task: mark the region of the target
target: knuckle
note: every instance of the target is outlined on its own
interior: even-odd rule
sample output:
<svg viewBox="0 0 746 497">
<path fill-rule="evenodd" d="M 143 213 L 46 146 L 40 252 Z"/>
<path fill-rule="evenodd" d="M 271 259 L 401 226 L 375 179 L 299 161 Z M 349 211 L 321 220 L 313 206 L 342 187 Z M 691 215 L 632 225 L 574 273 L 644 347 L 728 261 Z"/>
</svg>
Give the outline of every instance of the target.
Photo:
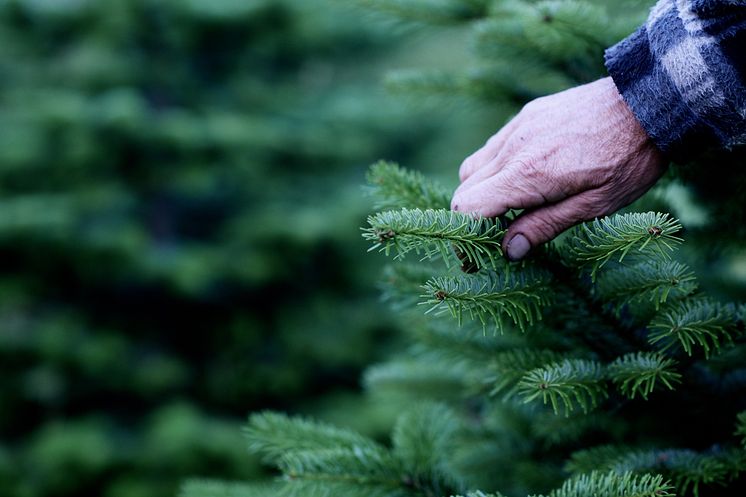
<svg viewBox="0 0 746 497">
<path fill-rule="evenodd" d="M 518 157 L 510 161 L 509 166 L 512 169 L 524 180 L 533 185 L 542 184 L 549 180 L 548 170 L 545 163 L 533 157 Z"/>
<path fill-rule="evenodd" d="M 477 168 L 476 159 L 473 154 L 464 160 L 461 165 L 459 169 L 459 180 L 463 181 Z"/>
<path fill-rule="evenodd" d="M 545 239 L 549 239 L 556 233 L 559 220 L 557 219 L 555 215 L 547 214 L 543 216 L 537 216 L 534 221 L 533 226 L 534 230 L 539 234 Z"/>
<path fill-rule="evenodd" d="M 535 112 L 539 110 L 545 97 L 539 97 L 528 102 L 522 107 L 521 112 L 523 114 L 530 114 Z"/>
</svg>

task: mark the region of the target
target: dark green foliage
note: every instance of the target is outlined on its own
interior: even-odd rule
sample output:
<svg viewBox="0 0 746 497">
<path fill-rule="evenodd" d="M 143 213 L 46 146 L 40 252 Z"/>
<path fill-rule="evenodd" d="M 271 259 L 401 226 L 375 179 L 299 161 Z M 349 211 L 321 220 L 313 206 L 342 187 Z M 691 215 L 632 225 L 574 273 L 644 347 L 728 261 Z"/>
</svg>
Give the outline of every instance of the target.
<svg viewBox="0 0 746 497">
<path fill-rule="evenodd" d="M 700 294 L 694 272 L 672 257 L 679 238 L 666 239 L 666 230 L 680 231 L 678 220 L 652 212 L 640 214 L 621 214 L 573 229 L 551 249 L 524 263 L 479 268 L 474 275 L 455 271 L 421 282 L 427 275 L 447 271 L 448 251 L 436 264 L 389 269 L 389 298 L 416 307 L 407 293 L 423 292 L 431 311 L 441 308 L 458 319 L 450 330 L 412 316 L 407 319 L 417 344 L 401 357 L 368 369 L 364 383 L 376 402 L 389 402 L 403 408 L 393 432 L 393 449 L 387 449 L 346 431 L 276 415 L 255 416 L 249 425 L 250 447 L 274 459 L 286 482 L 279 494 L 394 496 L 448 495 L 477 487 L 529 495 L 538 486 L 548 497 L 716 495 L 717 489 L 741 487 L 746 455 L 730 430 L 709 432 L 685 431 L 689 423 L 700 422 L 708 402 L 721 402 L 701 383 L 703 370 L 728 371 L 738 357 L 742 306 L 719 303 Z M 409 241 L 411 249 L 431 245 L 444 210 L 398 210 L 411 226 L 431 226 L 427 235 Z M 556 336 L 565 318 L 578 310 L 560 307 L 573 300 L 606 329 L 575 328 L 571 337 Z M 733 424 L 743 388 L 725 386 L 726 379 L 713 378 L 725 403 L 717 416 Z M 463 313 L 500 331 L 506 336 L 484 333 L 480 340 L 470 324 L 461 320 Z M 446 232 L 454 240 L 472 236 L 474 225 L 467 223 Z M 422 176 L 409 175 L 409 192 L 428 191 L 415 183 L 431 184 Z M 487 476 L 476 468 L 489 462 L 509 468 Z M 451 405 L 429 404 L 424 409 L 410 405 L 416 399 L 436 399 Z M 398 177 L 406 173 L 390 165 L 383 173 L 378 165 L 375 173 Z M 688 336 L 690 347 L 676 346 L 665 341 Z M 649 305 L 650 312 L 626 312 L 636 303 Z M 712 350 L 723 350 L 718 364 L 707 361 Z M 577 450 L 599 438 L 610 445 Z M 628 333 L 610 342 L 596 340 L 613 333 Z M 591 239 L 610 251 L 606 254 L 589 244 Z M 562 468 L 575 475 L 561 483 Z M 660 233 L 649 234 L 651 224 L 663 226 Z M 702 354 L 694 356 L 691 344 L 700 344 Z M 743 436 L 742 413 L 735 434 Z M 620 444 L 631 436 L 635 444 Z"/>
<path fill-rule="evenodd" d="M 541 318 L 540 309 L 551 302 L 550 279 L 549 275 L 536 270 L 519 270 L 503 274 L 499 274 L 491 271 L 471 276 L 446 276 L 433 278 L 424 284 L 426 304 L 431 306 L 428 312 L 442 313 L 446 308 L 461 324 L 465 313 L 471 318 L 480 320 L 485 328 L 494 328 L 494 333 L 502 333 L 505 328 L 505 316 L 522 330 Z"/>
<path fill-rule="evenodd" d="M 681 383 L 681 374 L 675 371 L 676 361 L 659 354 L 639 352 L 635 354 L 629 354 L 619 358 L 608 366 L 607 374 L 618 387 L 623 394 L 633 399 L 638 393 L 647 400 L 648 395 L 654 391 L 657 381 L 673 391 L 675 384 Z"/>
<path fill-rule="evenodd" d="M 368 496 L 403 496 L 407 495 L 430 496 L 447 495 L 458 488 L 458 483 L 452 477 L 444 461 L 460 425 L 458 420 L 445 406 L 427 403 L 399 418 L 392 440 L 392 448 L 388 449 L 355 433 L 278 415 L 261 415 L 253 416 L 246 431 L 249 445 L 276 464 L 286 482 L 279 495 L 298 496 L 314 496 L 343 494 L 348 492 Z"/>
<path fill-rule="evenodd" d="M 647 213 L 635 213 L 625 216 L 618 216 L 605 218 L 584 224 L 575 229 L 566 249 L 567 256 L 575 265 L 591 267 L 591 275 L 595 277 L 599 269 L 612 259 L 621 262 L 629 255 L 638 255 L 657 254 L 663 258 L 683 240 L 676 235 L 681 229 L 681 225 L 667 214 L 649 212 Z"/>
<path fill-rule="evenodd" d="M 255 486 L 239 483 L 228 483 L 219 481 L 207 480 L 191 480 L 184 483 L 179 494 L 182 497 L 264 497 L 272 494 L 278 490 L 269 485 L 263 486 Z"/>
<path fill-rule="evenodd" d="M 370 367 L 363 380 L 374 405 L 389 405 L 400 411 L 391 448 L 355 459 L 348 450 L 303 452 L 297 478 L 281 465 L 283 492 L 307 491 L 312 495 L 386 495 L 602 497 L 729 496 L 746 493 L 745 475 L 746 343 L 743 336 L 745 292 L 743 150 L 701 159 L 686 169 L 674 167 L 653 192 L 623 212 L 577 226 L 521 263 L 508 263 L 501 254 L 500 240 L 514 213 L 495 221 L 449 213 L 444 191 L 419 173 L 410 173 L 391 163 L 379 164 L 369 173 L 379 212 L 370 216 L 363 235 L 375 248 L 395 257 L 385 274 L 384 294 L 400 315 L 411 345 L 388 361 Z M 607 1 L 556 0 L 483 2 L 423 0 L 363 1 L 405 19 L 459 26 L 435 32 L 442 37 L 466 32 L 477 60 L 466 60 L 458 54 L 422 70 L 407 68 L 388 78 L 390 88 L 414 95 L 432 95 L 490 110 L 485 127 L 472 132 L 483 138 L 530 99 L 604 76 L 603 51 L 644 21 L 649 5 L 635 0 Z M 441 405 L 437 423 L 418 406 L 424 399 Z M 415 253 L 428 263 L 397 267 L 404 255 Z M 441 164 L 455 178 L 457 162 Z M 444 443 L 435 443 L 434 432 L 442 432 Z"/>
<path fill-rule="evenodd" d="M 376 200 L 375 204 L 376 208 L 381 210 L 389 208 L 397 209 L 401 208 L 416 209 L 447 209 L 450 204 L 451 193 L 437 184 L 428 180 L 419 172 L 406 170 L 395 163 L 382 161 L 370 167 L 367 176 L 367 181 L 369 185 L 369 190 Z"/>
<path fill-rule="evenodd" d="M 652 303 L 657 311 L 669 298 L 674 299 L 685 297 L 695 292 L 698 286 L 694 274 L 687 266 L 675 261 L 665 261 L 663 262 L 646 262 L 632 266 L 622 266 L 615 270 L 606 272 L 598 281 L 597 290 L 601 300 L 615 302 L 620 308 L 626 305 L 643 305 Z"/>
<path fill-rule="evenodd" d="M 661 476 L 653 476 L 649 475 L 637 476 L 630 472 L 620 474 L 615 472 L 606 473 L 592 472 L 567 481 L 560 489 L 550 492 L 547 497 L 584 497 L 588 496 L 611 497 L 672 497 L 677 495 L 671 491 L 675 488 L 663 480 Z"/>
<path fill-rule="evenodd" d="M 469 215 L 444 209 L 434 210 L 422 210 L 417 208 L 382 212 L 368 218 L 369 228 L 364 229 L 364 238 L 374 243 L 370 250 L 378 249 L 388 255 L 393 251 L 398 259 L 410 252 L 421 255 L 423 260 L 439 257 L 449 265 L 455 261 L 460 262 L 465 261 L 480 267 L 497 267 L 503 263 L 500 258 L 502 254 L 500 245 L 504 232 L 499 221 L 485 218 L 476 219 Z M 425 203 L 427 192 L 423 187 L 423 197 L 421 203 Z"/>
<path fill-rule="evenodd" d="M 361 258 L 363 243 L 351 236 L 367 212 L 367 200 L 358 193 L 365 166 L 380 156 L 411 157 L 426 147 L 426 137 L 440 120 L 403 110 L 378 89 L 380 56 L 397 52 L 396 37 L 331 0 L 10 0 L 0 2 L 0 373 L 0 494 L 4 497 L 143 497 L 172 495 L 187 475 L 239 479 L 267 474 L 256 458 L 247 455 L 239 431 L 247 409 L 274 407 L 309 411 L 341 392 L 354 397 L 362 369 L 385 348 L 394 332 L 375 295 L 374 263 Z"/>
<path fill-rule="evenodd" d="M 553 363 L 528 371 L 518 384 L 518 393 L 528 402 L 538 399 L 550 404 L 555 413 L 562 411 L 567 415 L 578 406 L 585 412 L 592 408 L 597 407 L 599 401 L 608 396 L 605 385 L 602 381 L 604 377 L 603 367 L 597 362 L 585 360 L 572 360 L 568 359 L 557 363 Z"/>
<path fill-rule="evenodd" d="M 353 432 L 298 418 L 289 423 L 285 416 L 270 412 L 266 412 L 252 415 L 244 433 L 249 442 L 249 448 L 264 455 L 270 461 L 275 462 L 281 460 L 285 454 L 291 451 L 309 451 L 331 449 L 368 449 L 375 451 L 382 449 L 379 445 Z"/>
<path fill-rule="evenodd" d="M 362 4 L 373 6 L 377 9 L 394 15 L 400 18 L 438 24 L 451 24 L 478 18 L 484 15 L 489 5 L 489 0 L 355 0 Z"/>
<path fill-rule="evenodd" d="M 651 472 L 662 473 L 672 480 L 676 487 L 684 494 L 690 489 L 695 495 L 699 493 L 700 488 L 705 485 L 724 485 L 728 479 L 728 473 L 733 470 L 729 467 L 728 455 L 718 454 L 703 454 L 690 450 L 668 449 L 635 450 L 628 447 L 603 446 L 575 453 L 568 465 L 569 470 L 578 473 L 582 473 L 594 468 L 604 468 L 618 472 Z"/>
<path fill-rule="evenodd" d="M 651 321 L 649 339 L 650 343 L 658 346 L 662 350 L 674 349 L 678 347 L 682 348 L 688 355 L 692 355 L 695 347 L 699 348 L 707 358 L 714 352 L 720 351 L 721 345 L 732 343 L 734 336 L 743 332 L 738 330 L 736 313 L 734 307 L 702 299 L 691 299 L 665 309 Z"/>
<path fill-rule="evenodd" d="M 737 426 L 736 435 L 741 436 L 742 438 L 742 444 L 746 447 L 746 411 L 738 414 L 738 422 Z"/>
</svg>

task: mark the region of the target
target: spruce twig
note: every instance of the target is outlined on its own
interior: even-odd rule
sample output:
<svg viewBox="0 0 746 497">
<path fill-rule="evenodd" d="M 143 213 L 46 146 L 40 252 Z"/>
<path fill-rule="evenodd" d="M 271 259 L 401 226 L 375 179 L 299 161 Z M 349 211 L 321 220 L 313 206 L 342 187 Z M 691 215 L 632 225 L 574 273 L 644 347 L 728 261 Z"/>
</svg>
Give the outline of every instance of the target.
<svg viewBox="0 0 746 497">
<path fill-rule="evenodd" d="M 497 220 L 482 218 L 475 218 L 469 215 L 444 209 L 436 210 L 403 209 L 396 211 L 386 211 L 368 217 L 369 228 L 363 228 L 363 238 L 374 243 L 370 251 L 378 249 L 388 255 L 395 252 L 398 259 L 411 252 L 421 255 L 423 260 L 441 257 L 449 267 L 454 263 L 463 263 L 453 252 L 457 251 L 465 260 L 481 267 L 496 268 L 504 264 L 502 257 L 501 241 L 505 231 Z"/>
<path fill-rule="evenodd" d="M 594 280 L 599 269 L 615 257 L 620 262 L 632 253 L 639 255 L 653 255 L 666 259 L 670 257 L 669 253 L 675 249 L 683 240 L 676 235 L 681 229 L 680 223 L 666 214 L 649 212 L 645 213 L 632 213 L 607 217 L 583 224 L 575 228 L 570 237 L 566 249 L 567 256 L 571 263 L 580 267 L 589 267 L 591 275 Z"/>
<path fill-rule="evenodd" d="M 689 299 L 665 309 L 652 320 L 649 325 L 650 332 L 648 339 L 651 344 L 656 346 L 662 351 L 669 351 L 681 347 L 690 357 L 693 353 L 695 347 L 700 348 L 708 359 L 713 352 L 719 352 L 723 344 L 732 344 L 735 335 L 740 333 L 737 328 L 737 317 L 734 306 L 721 304 L 707 299 Z"/>
<path fill-rule="evenodd" d="M 609 377 L 618 387 L 622 394 L 633 400 L 638 393 L 646 400 L 655 388 L 657 382 L 663 383 L 669 390 L 674 390 L 674 385 L 681 383 L 681 374 L 673 370 L 676 364 L 674 360 L 655 353 L 638 352 L 621 357 L 607 366 L 607 373 Z"/>
<path fill-rule="evenodd" d="M 434 182 L 427 179 L 419 172 L 405 169 L 392 162 L 381 161 L 371 166 L 367 174 L 368 191 L 376 200 L 374 206 L 377 210 L 383 210 L 404 208 L 415 209 L 449 209 L 451 193 L 447 190 Z"/>
<path fill-rule="evenodd" d="M 600 400 L 608 397 L 603 366 L 599 362 L 579 359 L 568 359 L 555 363 L 547 365 L 528 372 L 521 380 L 518 385 L 518 393 L 523 396 L 526 403 L 541 398 L 545 404 L 550 403 L 555 413 L 559 414 L 560 408 L 564 410 L 566 416 L 578 406 L 585 412 L 597 406 Z"/>
<path fill-rule="evenodd" d="M 549 274 L 528 268 L 521 271 L 512 271 L 508 274 L 500 274 L 490 271 L 474 275 L 445 276 L 433 278 L 424 285 L 426 293 L 421 296 L 427 300 L 421 303 L 432 306 L 427 312 L 450 312 L 461 324 L 465 313 L 472 319 L 478 319 L 485 327 L 489 324 L 493 324 L 496 332 L 504 333 L 506 316 L 524 332 L 529 325 L 541 319 L 541 307 L 551 304 L 552 298 Z"/>
</svg>

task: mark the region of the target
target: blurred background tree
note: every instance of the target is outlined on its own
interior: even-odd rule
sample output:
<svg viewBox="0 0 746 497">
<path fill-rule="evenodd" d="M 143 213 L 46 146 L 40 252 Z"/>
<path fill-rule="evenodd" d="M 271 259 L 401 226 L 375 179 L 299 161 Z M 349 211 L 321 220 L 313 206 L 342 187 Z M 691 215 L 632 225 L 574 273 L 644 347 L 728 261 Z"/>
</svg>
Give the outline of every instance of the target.
<svg viewBox="0 0 746 497">
<path fill-rule="evenodd" d="M 439 43 L 420 38 L 406 53 L 397 48 L 403 30 L 322 0 L 2 0 L 0 8 L 0 402 L 0 494 L 11 497 L 70 496 L 140 497 L 175 494 L 178 481 L 193 473 L 232 479 L 255 477 L 263 471 L 246 453 L 238 428 L 247 411 L 270 407 L 349 421 L 366 432 L 377 432 L 378 415 L 365 409 L 356 389 L 363 366 L 382 357 L 395 338 L 391 321 L 379 307 L 374 288 L 375 266 L 364 257 L 365 243 L 354 236 L 368 208 L 359 187 L 368 163 L 382 156 L 418 163 L 440 154 L 455 159 L 477 142 L 467 140 L 461 151 L 439 139 L 444 113 L 403 107 L 380 88 L 380 74 L 395 61 L 435 59 L 429 48 Z"/>
</svg>

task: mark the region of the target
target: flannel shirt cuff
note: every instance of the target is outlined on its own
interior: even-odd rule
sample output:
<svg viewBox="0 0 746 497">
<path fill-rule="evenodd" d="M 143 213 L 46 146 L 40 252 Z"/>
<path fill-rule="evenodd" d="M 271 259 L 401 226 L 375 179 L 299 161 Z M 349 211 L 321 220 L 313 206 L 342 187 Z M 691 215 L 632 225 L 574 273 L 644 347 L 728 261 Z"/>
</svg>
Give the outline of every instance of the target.
<svg viewBox="0 0 746 497">
<path fill-rule="evenodd" d="M 685 162 L 698 152 L 719 145 L 717 137 L 702 119 L 693 111 L 685 100 L 660 59 L 654 54 L 646 26 L 642 26 L 627 38 L 606 50 L 605 61 L 607 69 L 621 95 L 644 129 L 659 149 L 671 159 L 680 162 Z"/>
</svg>

